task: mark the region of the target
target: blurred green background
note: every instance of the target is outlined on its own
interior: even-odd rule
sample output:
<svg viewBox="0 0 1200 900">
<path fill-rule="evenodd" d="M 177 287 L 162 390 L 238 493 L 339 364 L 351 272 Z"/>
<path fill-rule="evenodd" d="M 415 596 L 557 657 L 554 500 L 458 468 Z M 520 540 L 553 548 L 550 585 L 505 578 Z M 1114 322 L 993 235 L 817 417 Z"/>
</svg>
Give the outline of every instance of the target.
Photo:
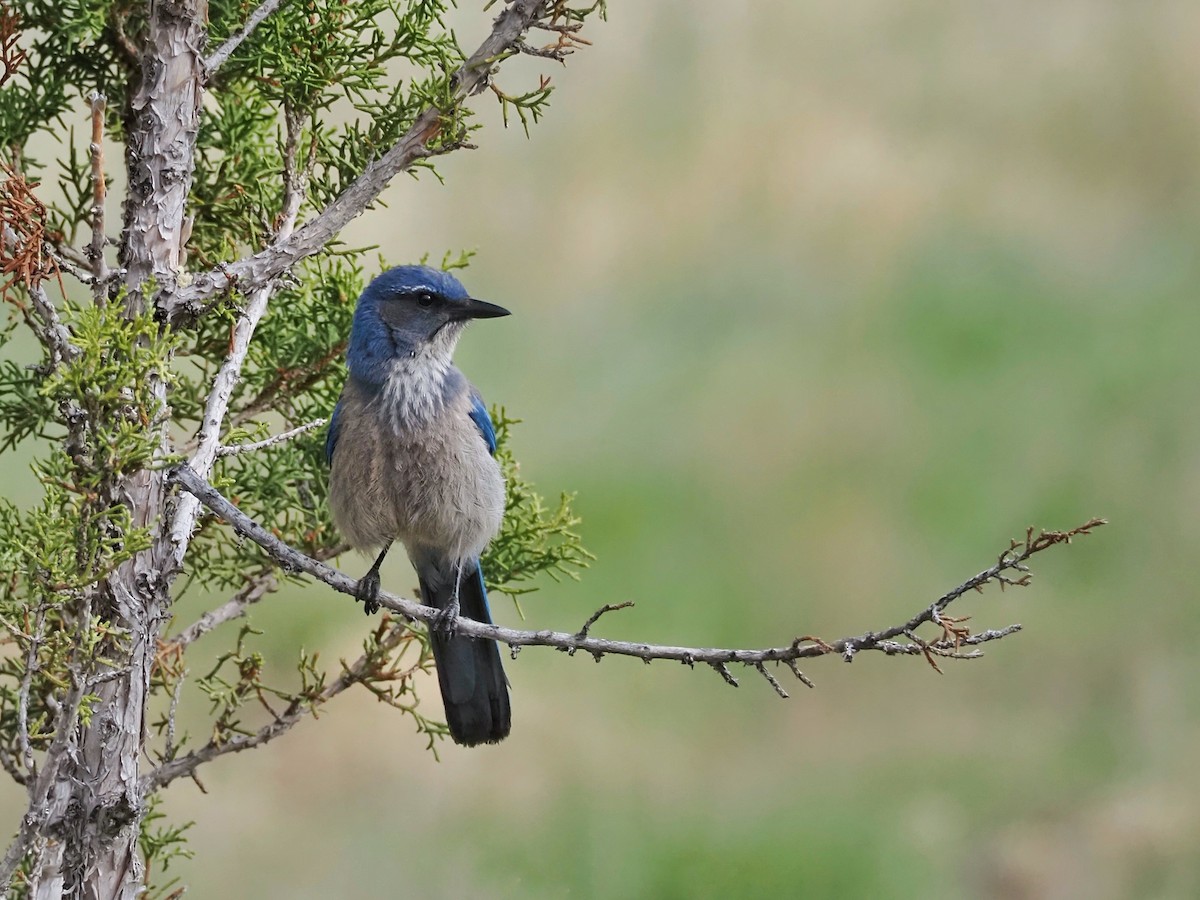
<svg viewBox="0 0 1200 900">
<path fill-rule="evenodd" d="M 404 179 L 345 235 L 350 245 L 375 243 L 395 263 L 462 247 L 480 251 L 463 280 L 516 315 L 468 332 L 458 362 L 490 399 L 525 420 L 514 436 L 524 473 L 548 494 L 574 489 L 595 564 L 580 584 L 550 585 L 524 602 L 528 626 L 574 630 L 603 602 L 637 601 L 598 626 L 606 636 L 695 645 L 763 646 L 806 632 L 833 638 L 897 623 L 989 562 L 1027 524 L 1063 529 L 1102 514 L 1112 525 L 1037 560 L 1032 588 L 965 598 L 977 628 L 1022 621 L 1027 631 L 938 676 L 920 659 L 819 660 L 807 668 L 819 687 L 781 701 L 751 672 L 734 691 L 712 672 L 527 649 L 508 666 L 516 718 L 512 738 L 496 747 L 426 753 L 410 722 L 358 690 L 268 748 L 219 761 L 167 793 L 166 812 L 190 820 L 195 859 L 173 865 L 197 897 L 919 897 L 1188 898 L 1200 896 L 1200 708 L 1194 563 L 1200 536 L 1200 304 L 1200 7 L 1193 2 L 944 3 L 872 0 L 841 3 L 613 2 L 610 21 L 587 30 L 595 44 L 558 72 L 551 112 L 528 141 L 482 96 L 481 149 L 440 163 L 448 185 Z M 287 589 L 253 614 L 281 671 L 301 643 L 331 660 L 353 653 L 369 625 L 347 600 L 324 589 Z M 456 18 L 470 47 L 489 22 L 471 3 Z M 536 66 L 508 66 L 499 83 L 510 93 L 534 83 Z M 384 582 L 407 591 L 414 577 L 396 554 Z M 21 792 L 5 789 L 5 821 L 14 822 Z M 500 621 L 520 624 L 511 603 L 496 601 Z"/>
</svg>

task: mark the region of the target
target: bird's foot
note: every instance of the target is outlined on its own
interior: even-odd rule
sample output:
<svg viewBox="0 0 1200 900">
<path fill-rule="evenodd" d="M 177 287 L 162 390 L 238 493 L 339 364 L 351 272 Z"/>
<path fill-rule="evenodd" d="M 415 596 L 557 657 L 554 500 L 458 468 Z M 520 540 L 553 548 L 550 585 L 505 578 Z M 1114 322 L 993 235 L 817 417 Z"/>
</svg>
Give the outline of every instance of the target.
<svg viewBox="0 0 1200 900">
<path fill-rule="evenodd" d="M 435 631 L 446 637 L 452 637 L 457 632 L 457 621 L 460 610 L 460 604 L 457 597 L 454 597 L 447 606 L 440 610 L 430 623 L 431 630 Z"/>
<path fill-rule="evenodd" d="M 357 583 L 355 590 L 356 599 L 362 602 L 364 606 L 365 615 L 372 615 L 380 609 L 379 596 L 381 585 L 381 580 L 378 570 L 372 569 L 365 574 Z"/>
</svg>

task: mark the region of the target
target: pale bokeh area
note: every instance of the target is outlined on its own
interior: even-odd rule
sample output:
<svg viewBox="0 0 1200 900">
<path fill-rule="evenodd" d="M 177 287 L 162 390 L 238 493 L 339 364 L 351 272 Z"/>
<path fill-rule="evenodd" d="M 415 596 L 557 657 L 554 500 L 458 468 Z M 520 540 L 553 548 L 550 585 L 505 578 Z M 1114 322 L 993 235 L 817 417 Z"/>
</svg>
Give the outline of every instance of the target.
<svg viewBox="0 0 1200 900">
<path fill-rule="evenodd" d="M 831 638 L 895 624 L 989 563 L 1028 524 L 1064 529 L 1101 514 L 1113 522 L 1094 536 L 1038 557 L 1031 589 L 967 596 L 961 608 L 979 629 L 1021 621 L 1027 630 L 938 675 L 919 659 L 819 660 L 806 669 L 819 686 L 782 701 L 751 671 L 734 691 L 712 671 L 528 649 L 512 662 L 514 734 L 500 746 L 428 754 L 408 721 L 358 690 L 267 748 L 219 761 L 167 792 L 167 812 L 191 820 L 195 860 L 177 864 L 194 897 L 614 897 L 1189 898 L 1200 896 L 1200 628 L 1194 570 L 1200 539 L 1200 8 L 1192 0 L 940 3 L 900 0 L 831 4 L 612 1 L 610 21 L 587 29 L 595 45 L 552 74 L 560 89 L 529 141 L 517 126 L 503 132 L 487 95 L 479 147 L 440 164 L 448 185 L 403 179 L 345 237 L 398 263 L 463 247 L 479 250 L 464 282 L 515 315 L 468 331 L 458 361 L 487 397 L 525 420 L 514 436 L 523 471 L 548 495 L 574 489 L 595 564 L 580 585 L 551 583 L 524 602 L 527 626 L 574 630 L 604 602 L 637 601 L 596 626 L 606 636 L 692 645 L 763 646 L 809 632 Z M 350 600 L 323 589 L 288 589 L 253 613 L 273 669 L 288 673 L 301 643 L 331 662 L 354 653 L 369 625 Z M 534 84 L 538 67 L 522 63 L 499 78 L 510 93 Z M 395 553 L 384 584 L 407 592 L 416 579 Z M 470 45 L 488 22 L 473 3 L 458 14 Z M 499 620 L 520 625 L 510 602 L 495 600 Z M 340 564 L 356 575 L 369 563 L 348 555 Z M 232 634 L 197 646 L 215 656 Z M 2 795 L 11 823 L 21 792 Z"/>
</svg>

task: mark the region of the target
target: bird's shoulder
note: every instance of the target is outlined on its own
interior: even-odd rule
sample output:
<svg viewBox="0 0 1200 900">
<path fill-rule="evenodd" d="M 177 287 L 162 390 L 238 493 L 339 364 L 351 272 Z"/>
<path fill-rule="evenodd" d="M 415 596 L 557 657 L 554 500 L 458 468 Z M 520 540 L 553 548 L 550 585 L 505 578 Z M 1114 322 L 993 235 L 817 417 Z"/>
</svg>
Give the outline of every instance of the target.
<svg viewBox="0 0 1200 900">
<path fill-rule="evenodd" d="M 471 404 L 468 414 L 478 429 L 487 447 L 490 454 L 495 455 L 497 447 L 497 441 L 494 424 L 484 403 L 482 396 L 476 388 L 470 385 L 469 397 Z"/>
</svg>

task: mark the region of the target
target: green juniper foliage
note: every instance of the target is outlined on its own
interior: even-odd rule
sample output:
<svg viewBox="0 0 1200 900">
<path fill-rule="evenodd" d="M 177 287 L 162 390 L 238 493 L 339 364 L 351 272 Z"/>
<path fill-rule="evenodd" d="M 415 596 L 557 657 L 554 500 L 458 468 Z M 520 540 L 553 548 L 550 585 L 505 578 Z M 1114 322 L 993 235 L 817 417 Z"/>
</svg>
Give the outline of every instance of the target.
<svg viewBox="0 0 1200 900">
<path fill-rule="evenodd" d="M 191 321 L 168 325 L 152 306 L 153 284 L 127 295 L 118 280 L 97 300 L 85 287 L 58 300 L 56 313 L 74 349 L 63 359 L 49 350 L 36 366 L 0 360 L 0 454 L 26 443 L 36 455 L 30 477 L 41 498 L 22 507 L 0 498 L 0 717 L 0 764 L 19 783 L 31 781 L 35 761 L 74 733 L 54 726 L 65 703 L 85 728 L 96 697 L 82 688 L 120 665 L 130 646 L 107 577 L 154 543 L 159 511 L 132 508 L 123 486 L 188 458 L 194 450 L 214 377 L 230 352 L 231 334 L 249 299 L 233 288 Z M 278 237 L 289 193 L 300 194 L 297 222 L 314 217 L 433 105 L 442 117 L 425 145 L 436 155 L 462 145 L 476 126 L 454 92 L 453 73 L 468 55 L 446 23 L 447 0 L 293 0 L 281 4 L 207 80 L 195 152 L 186 265 L 194 273 L 255 252 Z M 0 93 L 0 150 L 11 184 L 27 185 L 44 205 L 44 247 L 4 245 L 5 356 L 41 321 L 31 310 L 35 291 L 59 299 L 57 264 L 29 265 L 29 254 L 47 252 L 69 271 L 87 268 L 75 250 L 90 234 L 93 195 L 86 98 L 96 90 L 108 96 L 104 126 L 110 175 L 136 119 L 131 100 L 141 81 L 146 6 L 126 0 L 0 0 L 0 9 L 15 34 Z M 150 675 L 152 738 L 143 755 L 163 763 L 220 748 L 316 710 L 342 691 L 359 683 L 410 718 L 434 750 L 446 727 L 421 712 L 411 676 L 432 664 L 422 630 L 383 616 L 365 639 L 359 660 L 328 666 L 317 653 L 300 649 L 294 675 L 282 685 L 266 683 L 268 666 L 251 625 L 242 625 L 228 650 L 200 661 L 188 693 L 190 637 L 163 635 Z M 329 416 L 344 381 L 343 357 L 355 300 L 370 277 L 360 252 L 333 245 L 295 265 L 281 281 L 251 343 L 223 424 L 222 445 L 245 444 Z M 304 553 L 327 560 L 344 549 L 328 515 L 324 428 L 314 428 L 291 440 L 219 458 L 210 480 L 250 515 Z M 537 574 L 574 577 L 589 562 L 566 494 L 549 507 L 521 474 L 507 442 L 514 419 L 498 409 L 493 413 L 509 492 L 505 525 L 484 561 L 491 588 L 515 597 L 535 589 Z M 226 596 L 256 590 L 265 595 L 294 576 L 210 515 L 202 515 L 172 595 L 193 587 Z M 141 852 L 155 878 L 186 851 L 186 826 L 167 825 L 152 793 L 141 816 Z M 214 0 L 208 4 L 208 53 L 240 30 L 258 3 L 253 0 Z M 550 91 L 544 82 L 534 91 L 494 94 L 527 127 L 545 111 Z M 209 725 L 195 738 L 176 731 L 176 711 L 197 689 L 208 700 Z M 557 2 L 543 21 L 573 25 L 604 8 Z M 31 214 L 0 191 L 5 222 Z M 109 235 L 115 234 L 119 202 L 108 201 Z M 12 889 L 20 896 L 30 871 L 27 858 Z M 441 261 L 448 268 L 466 265 L 465 256 Z"/>
</svg>

